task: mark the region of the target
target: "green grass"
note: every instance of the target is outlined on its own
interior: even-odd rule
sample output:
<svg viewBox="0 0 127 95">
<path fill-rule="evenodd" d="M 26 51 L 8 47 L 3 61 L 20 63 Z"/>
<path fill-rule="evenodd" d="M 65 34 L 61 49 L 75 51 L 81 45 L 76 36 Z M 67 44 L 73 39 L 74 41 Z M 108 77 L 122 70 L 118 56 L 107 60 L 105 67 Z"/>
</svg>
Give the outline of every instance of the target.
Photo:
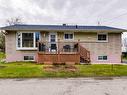
<svg viewBox="0 0 127 95">
<path fill-rule="evenodd" d="M 4 59 L 5 57 L 5 53 L 1 52 L 0 53 L 0 59 Z"/>
<path fill-rule="evenodd" d="M 101 64 L 95 65 L 76 65 L 76 66 L 78 69 L 78 71 L 74 72 L 63 70 L 55 72 L 49 71 L 48 72 L 43 69 L 44 65 L 38 65 L 34 63 L 26 62 L 15 62 L 11 63 L 1 63 L 0 66 L 0 78 L 43 78 L 60 77 L 64 78 L 69 77 L 92 77 L 105 76 L 103 77 L 108 76 L 127 76 L 127 65 L 113 65 L 113 68 L 112 65 L 99 65 Z"/>
</svg>

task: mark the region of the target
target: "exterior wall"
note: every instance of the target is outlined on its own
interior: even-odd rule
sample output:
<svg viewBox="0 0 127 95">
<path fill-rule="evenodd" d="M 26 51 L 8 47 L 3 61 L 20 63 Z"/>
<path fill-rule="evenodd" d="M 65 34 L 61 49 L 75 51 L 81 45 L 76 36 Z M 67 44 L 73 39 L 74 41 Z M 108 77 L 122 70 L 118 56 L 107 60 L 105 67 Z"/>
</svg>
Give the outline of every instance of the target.
<svg viewBox="0 0 127 95">
<path fill-rule="evenodd" d="M 25 59 L 23 57 L 26 55 L 34 55 L 35 56 L 36 55 L 36 51 L 25 51 L 21 50 L 20 52 L 20 50 L 16 50 L 16 33 L 13 31 L 9 31 L 11 32 L 7 32 L 9 33 L 7 34 L 5 39 L 6 43 L 5 42 L 6 46 L 6 60 L 7 62 L 18 61 L 22 61 Z"/>
<path fill-rule="evenodd" d="M 121 63 L 121 34 L 110 34 L 112 33 L 108 34 L 108 42 L 96 42 L 96 39 L 94 42 L 90 43 L 82 43 L 82 44 L 84 47 L 85 48 L 90 51 L 91 58 L 91 62 L 94 63 Z M 102 55 L 107 55 L 108 59 L 109 60 L 104 61 L 100 61 L 98 60 L 98 56 L 99 56 Z"/>
<path fill-rule="evenodd" d="M 75 31 L 74 36 L 74 41 L 78 41 L 80 38 L 80 41 L 85 41 L 82 44 L 84 47 L 85 48 L 90 51 L 91 58 L 91 62 L 94 63 L 120 63 L 121 61 L 121 33 L 109 33 L 108 36 L 108 42 L 97 42 L 97 33 L 87 33 L 79 32 L 81 33 L 77 32 L 77 34 Z M 37 52 L 35 49 L 35 51 L 31 50 L 27 51 L 29 50 L 16 50 L 16 32 L 12 31 L 9 31 L 7 35 L 6 36 L 6 56 L 7 54 L 6 58 L 7 62 L 16 61 L 23 61 L 23 56 L 26 55 L 32 55 L 36 56 Z M 42 31 L 41 30 L 42 39 L 40 40 L 44 41 L 48 41 L 49 37 L 48 39 L 48 34 L 50 33 Z M 108 60 L 106 61 L 98 61 L 98 56 L 101 55 L 106 55 L 108 56 Z M 57 38 L 63 41 L 64 39 L 64 32 L 57 32 Z M 35 59 L 37 59 L 36 57 Z"/>
<path fill-rule="evenodd" d="M 121 46 L 122 46 L 121 39 L 121 33 L 109 33 L 108 36 L 108 42 L 97 42 L 97 33 L 87 33 L 79 32 L 75 32 L 74 35 L 74 41 L 76 41 L 80 40 L 82 43 L 82 44 L 84 47 L 85 48 L 90 51 L 91 58 L 91 62 L 94 63 L 121 63 L 121 51 L 122 53 Z M 100 61 L 98 60 L 98 56 L 100 56 L 101 55 L 107 55 L 108 59 L 109 60 L 104 61 Z M 64 40 L 64 33 L 61 33 L 60 38 L 59 36 L 60 40 Z"/>
<path fill-rule="evenodd" d="M 92 41 L 96 42 L 97 40 L 97 33 L 87 33 L 79 32 L 75 32 L 74 35 L 74 40 L 76 41 L 80 40 L 81 41 L 87 41 L 92 42 L 90 41 L 94 42 Z"/>
</svg>

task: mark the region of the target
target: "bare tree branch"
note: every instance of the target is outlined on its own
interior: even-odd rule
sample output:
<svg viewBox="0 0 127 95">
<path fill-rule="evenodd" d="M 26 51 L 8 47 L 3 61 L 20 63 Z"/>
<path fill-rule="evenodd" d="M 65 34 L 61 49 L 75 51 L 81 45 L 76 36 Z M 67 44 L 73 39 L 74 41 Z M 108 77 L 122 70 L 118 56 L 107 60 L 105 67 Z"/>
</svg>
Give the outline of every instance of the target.
<svg viewBox="0 0 127 95">
<path fill-rule="evenodd" d="M 11 25 L 20 24 L 24 23 L 22 22 L 22 18 L 18 17 L 14 17 L 14 18 L 7 19 L 6 21 L 7 25 Z"/>
<path fill-rule="evenodd" d="M 21 24 L 23 23 L 21 18 L 19 17 L 13 17 L 15 18 L 11 18 L 6 20 L 6 25 L 10 25 Z M 4 51 L 5 53 L 5 32 L 0 31 L 0 50 Z"/>
</svg>

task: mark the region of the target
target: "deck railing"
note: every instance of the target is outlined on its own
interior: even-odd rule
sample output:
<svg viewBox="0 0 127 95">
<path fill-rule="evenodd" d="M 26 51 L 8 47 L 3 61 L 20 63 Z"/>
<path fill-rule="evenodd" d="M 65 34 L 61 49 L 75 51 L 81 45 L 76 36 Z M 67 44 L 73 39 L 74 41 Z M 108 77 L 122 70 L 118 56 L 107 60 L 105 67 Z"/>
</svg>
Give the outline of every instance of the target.
<svg viewBox="0 0 127 95">
<path fill-rule="evenodd" d="M 38 51 L 44 53 L 77 53 L 78 51 L 78 42 L 61 42 L 60 41 L 56 42 L 52 43 L 54 42 L 50 43 L 52 42 L 38 42 Z"/>
</svg>

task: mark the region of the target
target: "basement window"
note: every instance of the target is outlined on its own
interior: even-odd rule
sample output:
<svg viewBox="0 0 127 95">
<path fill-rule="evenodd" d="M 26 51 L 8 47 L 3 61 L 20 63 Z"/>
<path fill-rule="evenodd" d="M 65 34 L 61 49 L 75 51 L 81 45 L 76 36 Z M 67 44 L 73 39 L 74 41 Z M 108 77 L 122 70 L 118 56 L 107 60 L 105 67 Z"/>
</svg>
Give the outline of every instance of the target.
<svg viewBox="0 0 127 95">
<path fill-rule="evenodd" d="M 102 60 L 107 60 L 107 56 L 98 56 L 98 60 L 102 61 L 100 60 L 104 61 Z"/>
<path fill-rule="evenodd" d="M 24 56 L 24 61 L 34 61 L 34 59 L 35 61 L 34 56 Z"/>
</svg>

